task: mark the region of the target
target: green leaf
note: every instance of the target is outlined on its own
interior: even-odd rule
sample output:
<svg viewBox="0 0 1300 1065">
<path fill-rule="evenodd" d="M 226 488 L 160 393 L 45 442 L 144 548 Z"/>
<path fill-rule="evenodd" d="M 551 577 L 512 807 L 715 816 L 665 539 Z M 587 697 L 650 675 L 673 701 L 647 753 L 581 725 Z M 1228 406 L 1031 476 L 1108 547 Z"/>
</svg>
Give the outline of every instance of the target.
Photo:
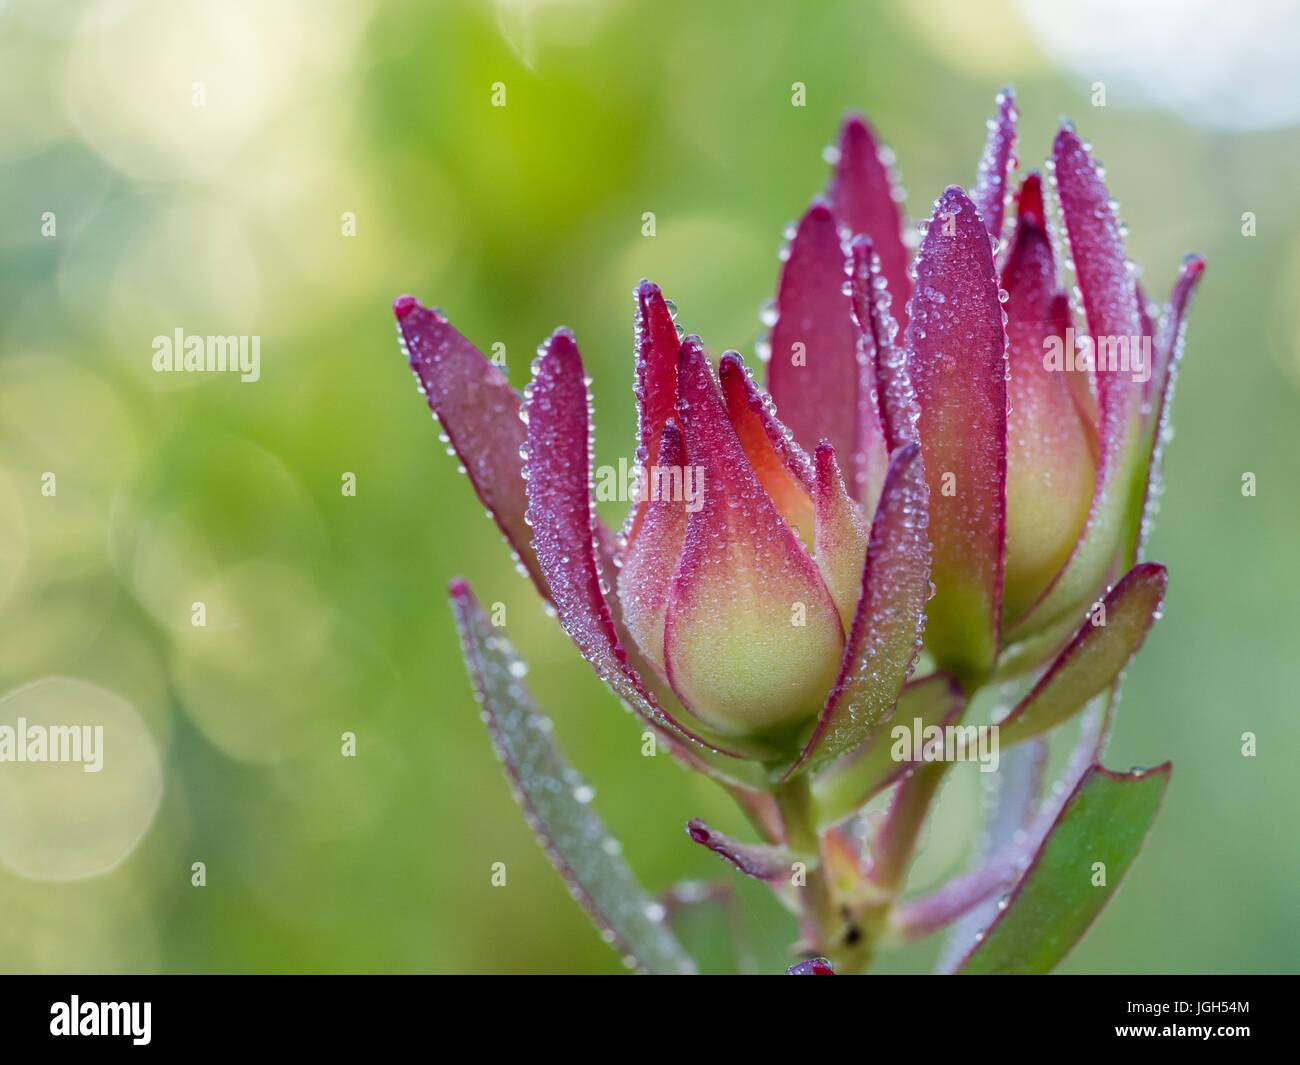
<svg viewBox="0 0 1300 1065">
<path fill-rule="evenodd" d="M 956 971 L 962 974 L 1042 974 L 1054 968 L 1086 931 L 1116 890 L 1139 850 L 1157 812 L 1169 780 L 1171 765 L 1167 763 L 1154 769 L 1117 775 L 1096 764 L 1088 769 L 1065 804 L 1008 903 Z M 1104 870 L 1104 885 L 1096 882 Z"/>
<path fill-rule="evenodd" d="M 664 906 L 646 892 L 623 857 L 620 846 L 590 805 L 591 791 L 563 757 L 550 735 L 551 721 L 540 712 L 520 679 L 526 670 L 500 629 L 493 628 L 466 582 L 459 581 L 450 586 L 451 601 L 465 660 L 494 746 L 526 817 L 554 866 L 601 931 L 604 939 L 619 950 L 630 964 L 655 974 L 695 974 L 696 966 L 666 926 Z"/>
<path fill-rule="evenodd" d="M 894 759 L 892 752 L 894 745 L 890 730 L 894 724 L 903 724 L 911 731 L 915 719 L 921 719 L 922 728 L 949 723 L 961 712 L 963 702 L 960 690 L 954 681 L 946 675 L 936 673 L 906 686 L 891 717 L 879 724 L 863 743 L 816 776 L 812 785 L 815 823 L 820 826 L 832 824 L 857 809 L 872 797 L 897 780 L 913 763 Z"/>
<path fill-rule="evenodd" d="M 1142 644 L 1160 609 L 1167 583 L 1166 568 L 1157 563 L 1142 563 L 1130 570 L 1106 595 L 1098 612 L 1094 612 L 1030 692 L 999 724 L 999 741 L 1003 749 L 1051 729 L 1077 712 L 1092 698 L 1112 685 Z M 1094 624 L 1093 617 L 1101 618 L 1101 624 Z"/>
</svg>

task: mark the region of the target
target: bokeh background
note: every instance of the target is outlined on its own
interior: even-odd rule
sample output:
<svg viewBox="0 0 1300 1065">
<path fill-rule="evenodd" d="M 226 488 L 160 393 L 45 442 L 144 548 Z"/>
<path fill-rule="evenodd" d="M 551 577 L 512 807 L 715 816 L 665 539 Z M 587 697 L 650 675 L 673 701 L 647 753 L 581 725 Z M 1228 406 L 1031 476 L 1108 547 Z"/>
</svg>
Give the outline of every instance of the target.
<svg viewBox="0 0 1300 1065">
<path fill-rule="evenodd" d="M 971 183 L 996 89 L 1013 81 L 1022 105 L 1022 160 L 1041 162 L 1062 113 L 1074 118 L 1104 161 L 1150 292 L 1164 295 L 1187 249 L 1210 261 L 1192 316 L 1153 552 L 1173 574 L 1165 614 L 1128 678 L 1109 764 L 1176 763 L 1164 810 L 1124 889 L 1065 967 L 1066 971 L 1295 971 L 1300 954 L 1297 723 L 1300 340 L 1295 321 L 1300 280 L 1300 28 L 1294 4 L 917 2 L 760 5 L 736 0 L 514 0 L 422 3 L 373 0 L 9 0 L 0 11 L 0 645 L 0 720 L 115 721 L 101 776 L 65 766 L 0 766 L 0 969 L 7 971 L 618 971 L 621 965 L 566 894 L 517 812 L 476 714 L 444 598 L 449 577 L 469 575 L 484 602 L 502 601 L 536 693 L 647 886 L 731 875 L 682 832 L 690 815 L 741 833 L 741 820 L 711 784 L 639 753 L 639 733 L 545 614 L 442 444 L 396 347 L 390 301 L 404 291 L 441 306 L 481 348 L 504 343 L 511 381 L 523 386 L 535 345 L 559 323 L 574 327 L 595 384 L 598 462 L 632 452 L 632 286 L 655 278 L 714 350 L 754 350 L 760 302 L 773 294 L 781 229 L 825 182 L 823 151 L 845 109 L 863 108 L 897 153 L 913 218 L 949 183 Z M 153 337 L 185 333 L 261 336 L 261 380 L 152 372 Z M 914 885 L 960 870 L 980 797 L 975 777 L 955 772 Z M 740 882 L 736 907 L 753 967 L 776 970 L 796 930 L 761 890 Z M 884 955 L 883 970 L 927 971 L 937 943 Z M 489 887 L 492 862 L 508 863 L 508 887 Z M 1257 734 L 1257 756 L 1241 756 L 1244 731 Z"/>
</svg>

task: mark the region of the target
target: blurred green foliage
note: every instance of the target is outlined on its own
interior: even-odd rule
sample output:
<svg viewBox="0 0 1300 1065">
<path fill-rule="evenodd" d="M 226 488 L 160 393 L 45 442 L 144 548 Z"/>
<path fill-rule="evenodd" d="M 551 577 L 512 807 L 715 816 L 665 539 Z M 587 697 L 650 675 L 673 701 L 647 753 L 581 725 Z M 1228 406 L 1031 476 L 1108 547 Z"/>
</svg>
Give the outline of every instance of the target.
<svg viewBox="0 0 1300 1065">
<path fill-rule="evenodd" d="M 165 773 L 160 805 L 141 841 L 113 870 L 78 879 L 38 879 L 12 832 L 0 850 L 0 969 L 23 971 L 617 971 L 620 965 L 554 876 L 515 808 L 475 711 L 444 600 L 448 578 L 469 575 L 484 603 L 503 602 L 534 691 L 648 887 L 733 875 L 683 834 L 691 815 L 743 835 L 743 821 L 713 785 L 639 753 L 639 733 L 542 610 L 438 437 L 395 344 L 390 300 L 407 290 L 440 307 L 482 348 L 504 343 L 512 382 L 522 387 L 535 345 L 558 324 L 573 326 L 595 382 L 598 462 L 632 451 L 632 288 L 643 275 L 658 281 L 714 352 L 754 349 L 758 304 L 773 293 L 781 231 L 825 181 L 821 153 L 846 108 L 864 109 L 894 149 L 917 216 L 946 184 L 971 182 L 996 88 L 1011 80 L 1021 99 L 1024 164 L 1043 159 L 1061 112 L 1074 117 L 1106 163 L 1151 294 L 1164 295 L 1183 251 L 1200 250 L 1210 263 L 1192 318 L 1153 553 L 1172 573 L 1165 615 L 1129 674 L 1109 764 L 1176 764 L 1163 814 L 1118 898 L 1064 968 L 1070 971 L 1292 971 L 1300 954 L 1295 708 L 1300 346 L 1292 319 L 1300 270 L 1297 132 L 1215 134 L 1122 101 L 1094 109 L 1084 79 L 1052 69 L 1005 3 L 770 5 L 599 1 L 16 4 L 0 9 L 0 213 L 0 692 L 55 673 L 84 679 L 128 699 L 148 728 Z M 173 331 L 261 336 L 261 379 L 153 373 L 151 338 Z M 956 772 L 914 881 L 928 884 L 960 868 L 979 796 L 975 777 Z M 796 930 L 760 887 L 739 883 L 737 909 L 760 969 L 777 969 Z M 927 970 L 936 942 L 883 956 L 885 970 Z M 508 863 L 508 888 L 489 887 L 492 862 Z M 1241 212 L 1256 212 L 1258 236 L 1242 237 Z M 342 732 L 356 733 L 357 757 L 340 757 Z M 1244 731 L 1258 735 L 1258 756 L 1240 755 Z M 807 107 L 791 106 L 793 82 L 807 84 Z M 192 863 L 206 863 L 206 887 L 191 887 Z M 41 495 L 43 473 L 57 473 L 57 496 Z M 490 106 L 495 82 L 506 85 L 507 107 Z M 656 237 L 640 235 L 645 211 L 656 214 Z M 1245 471 L 1257 475 L 1257 496 L 1240 493 Z"/>
</svg>

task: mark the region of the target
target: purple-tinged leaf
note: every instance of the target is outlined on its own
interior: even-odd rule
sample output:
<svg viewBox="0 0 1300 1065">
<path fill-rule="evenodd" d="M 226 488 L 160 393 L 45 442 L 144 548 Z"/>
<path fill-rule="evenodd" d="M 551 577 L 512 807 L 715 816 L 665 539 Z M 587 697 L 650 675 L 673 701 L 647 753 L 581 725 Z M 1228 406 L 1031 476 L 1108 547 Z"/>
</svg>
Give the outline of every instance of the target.
<svg viewBox="0 0 1300 1065">
<path fill-rule="evenodd" d="M 1172 433 L 1171 416 L 1173 395 L 1184 344 L 1186 312 L 1190 298 L 1204 272 L 1205 262 L 1199 255 L 1188 255 L 1184 259 L 1168 305 L 1157 333 L 1155 349 L 1156 364 L 1152 382 L 1155 400 L 1148 430 L 1148 449 L 1146 474 L 1140 514 L 1134 526 L 1126 559 L 1130 566 L 1141 557 L 1149 538 L 1159 500 L 1164 448 Z"/>
<path fill-rule="evenodd" d="M 986 225 L 988 233 L 996 241 L 1001 241 L 1010 174 L 1017 162 L 1015 155 L 1016 122 L 1019 117 L 1013 90 L 1008 86 L 997 95 L 997 115 L 990 121 L 988 137 L 978 167 L 976 182 L 971 197 Z"/>
<path fill-rule="evenodd" d="M 770 398 L 760 391 L 738 352 L 728 351 L 722 356 L 719 366 L 719 378 L 730 421 L 760 482 L 786 521 L 797 528 L 806 539 L 810 539 L 814 529 L 814 512 L 812 500 L 814 477 L 812 462 L 777 418 Z"/>
<path fill-rule="evenodd" d="M 1186 314 L 1191 298 L 1203 275 L 1206 264 L 1204 258 L 1193 252 L 1184 257 L 1180 264 L 1178 276 L 1156 332 L 1155 351 L 1156 362 L 1152 380 L 1154 392 L 1160 395 L 1168 390 L 1168 377 L 1180 358 L 1184 339 Z"/>
<path fill-rule="evenodd" d="M 1073 129 L 1066 125 L 1059 132 L 1054 145 L 1053 172 L 1089 331 L 1094 338 L 1140 336 L 1142 332 L 1137 295 L 1110 196 L 1089 151 Z M 1116 369 L 1097 367 L 1098 384 L 1128 376 Z M 1126 399 L 1135 389 L 1125 388 L 1115 396 Z"/>
<path fill-rule="evenodd" d="M 643 279 L 636 292 L 637 308 L 635 323 L 636 353 L 634 392 L 637 399 L 638 425 L 637 465 L 642 468 L 654 466 L 657 462 L 663 427 L 674 411 L 677 395 L 676 368 L 680 342 L 672 315 L 657 285 Z M 642 500 L 635 503 L 626 528 L 629 541 L 634 540 L 648 501 Z"/>
<path fill-rule="evenodd" d="M 863 336 L 864 356 L 873 364 L 880 423 L 887 453 L 892 454 L 906 444 L 919 440 L 917 424 L 921 411 L 908 373 L 906 352 L 898 342 L 898 327 L 892 315 L 891 307 L 895 301 L 884 278 L 880 260 L 869 237 L 856 237 L 851 245 L 852 261 L 851 288 L 855 320 Z"/>
<path fill-rule="evenodd" d="M 837 680 L 810 738 L 786 777 L 815 769 L 857 747 L 893 709 L 914 666 L 925 624 L 924 608 L 929 594 L 929 570 L 924 473 L 918 443 L 902 447 L 893 457 L 872 526 L 861 581 L 861 592 Z"/>
<path fill-rule="evenodd" d="M 833 215 L 825 203 L 817 200 L 806 212 L 789 247 L 789 256 L 782 269 L 775 304 L 777 318 L 771 330 L 767 385 L 782 420 L 807 453 L 822 439 L 827 439 L 841 456 L 855 456 L 849 477 L 851 490 L 857 482 L 857 461 L 862 433 L 859 423 L 862 368 L 858 356 L 858 332 L 852 314 L 851 300 L 844 290 L 848 259 Z"/>
<path fill-rule="evenodd" d="M 860 115 L 848 115 L 841 128 L 836 163 L 827 195 L 837 218 L 855 236 L 867 236 L 877 250 L 893 301 L 893 315 L 900 328 L 905 328 L 912 288 L 909 272 L 910 258 L 904 238 L 904 226 L 901 208 L 903 193 L 892 173 L 892 152 L 881 147 L 866 121 Z"/>
<path fill-rule="evenodd" d="M 513 550 L 543 596 L 550 595 L 531 544 L 532 536 L 524 518 L 527 506 L 520 454 L 526 431 L 519 417 L 520 399 L 503 374 L 448 322 L 440 312 L 423 306 L 412 296 L 400 296 L 393 305 L 402 347 L 437 420 L 464 467 L 476 494 L 493 516 Z"/>
<path fill-rule="evenodd" d="M 916 286 L 906 338 L 909 372 L 921 406 L 919 429 L 928 484 L 935 595 L 927 610 L 926 644 L 940 668 L 968 686 L 986 677 L 998 652 L 1006 521 L 1007 340 L 988 233 L 974 205 L 960 188 L 952 186 L 937 200 L 916 261 Z"/>
<path fill-rule="evenodd" d="M 654 462 L 663 425 L 674 412 L 677 395 L 676 368 L 680 342 L 670 310 L 658 286 L 644 279 L 637 288 L 635 393 L 638 400 L 638 445 L 645 451 L 647 462 Z"/>
<path fill-rule="evenodd" d="M 551 726 L 519 679 L 524 670 L 502 631 L 492 626 L 465 581 L 452 583 L 450 596 L 465 661 L 495 749 L 528 822 L 575 898 L 583 905 L 607 941 L 624 955 L 625 962 L 643 971 L 660 974 L 692 974 L 697 969 L 663 921 L 664 907 L 646 892 L 623 857 L 619 846 L 591 805 L 592 791 L 569 766 L 551 738 Z"/>
<path fill-rule="evenodd" d="M 1167 584 L 1166 568 L 1157 563 L 1141 563 L 1128 572 L 1103 599 L 1100 609 L 1091 612 L 1076 635 L 1022 701 L 999 724 L 999 740 L 1003 749 L 1049 730 L 1079 711 L 1087 702 L 1113 685 L 1142 644 L 1160 610 Z"/>
<path fill-rule="evenodd" d="M 750 878 L 766 881 L 782 880 L 790 873 L 793 860 L 792 856 L 784 848 L 759 844 L 748 844 L 740 842 L 713 830 L 702 819 L 694 818 L 687 823 L 687 833 L 693 841 L 706 847 Z"/>
<path fill-rule="evenodd" d="M 816 957 L 796 964 L 787 969 L 786 975 L 835 975 L 834 970 L 830 962 L 822 957 Z"/>
<path fill-rule="evenodd" d="M 1153 367 L 1136 365 L 1131 348 L 1144 334 L 1138 300 L 1110 195 L 1088 150 L 1072 128 L 1065 126 L 1056 138 L 1052 165 L 1056 187 L 1093 348 L 1098 416 L 1099 456 L 1096 485 L 1089 516 L 1067 563 L 1036 604 L 1010 627 L 1011 640 L 1051 624 L 1086 601 L 1100 585 L 1125 542 L 1126 520 L 1131 511 L 1136 466 L 1142 458 L 1144 378 Z"/>
<path fill-rule="evenodd" d="M 815 824 L 825 826 L 839 822 L 895 782 L 914 763 L 895 759 L 892 753 L 894 742 L 888 727 L 878 727 L 853 751 L 817 774 L 812 783 Z M 889 721 L 912 729 L 917 721 L 923 735 L 926 728 L 954 723 L 964 705 L 962 694 L 956 682 L 941 674 L 932 674 L 906 686 Z"/>
<path fill-rule="evenodd" d="M 1168 783 L 1172 765 L 1167 763 L 1154 769 L 1115 774 L 1095 764 L 1083 775 L 1059 814 L 1026 873 L 999 914 L 957 969 L 960 974 L 1043 974 L 1051 971 L 1080 939 L 1119 886 L 1143 842 L 1156 815 Z M 1104 871 L 1104 882 L 1097 882 L 1098 871 Z"/>
<path fill-rule="evenodd" d="M 596 519 L 590 489 L 591 460 L 588 389 L 579 352 L 571 334 L 559 329 L 546 345 L 527 395 L 527 521 L 533 532 L 537 560 L 549 586 L 560 623 L 598 675 L 626 706 L 661 729 L 717 750 L 714 745 L 691 732 L 664 711 L 630 665 L 615 628 L 598 568 Z"/>
</svg>

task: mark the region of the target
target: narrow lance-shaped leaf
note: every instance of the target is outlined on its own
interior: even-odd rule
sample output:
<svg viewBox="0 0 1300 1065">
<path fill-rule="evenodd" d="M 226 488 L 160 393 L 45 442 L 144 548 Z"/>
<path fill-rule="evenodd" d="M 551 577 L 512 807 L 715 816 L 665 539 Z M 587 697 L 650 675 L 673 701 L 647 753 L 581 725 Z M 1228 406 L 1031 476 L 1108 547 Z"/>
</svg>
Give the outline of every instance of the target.
<svg viewBox="0 0 1300 1065">
<path fill-rule="evenodd" d="M 893 152 L 879 144 L 874 133 L 860 115 L 848 115 L 842 125 L 828 197 L 836 216 L 854 237 L 867 236 L 881 258 L 882 271 L 893 299 L 892 314 L 900 329 L 907 325 L 907 306 L 913 289 L 909 273 L 910 258 L 904 239 L 901 204 L 904 197 L 892 171 Z"/>
<path fill-rule="evenodd" d="M 748 844 L 740 842 L 712 829 L 702 819 L 694 818 L 687 823 L 687 832 L 691 839 L 712 851 L 745 875 L 758 880 L 773 881 L 785 878 L 790 872 L 793 859 L 790 853 L 781 847 L 758 844 Z"/>
<path fill-rule="evenodd" d="M 1157 813 L 1172 770 L 1168 763 L 1151 770 L 1115 774 L 1095 764 L 1080 780 L 1006 906 L 956 971 L 962 974 L 1042 974 L 1051 971 L 1083 935 L 1117 889 L 1142 844 Z"/>
<path fill-rule="evenodd" d="M 543 596 L 550 595 L 531 543 L 532 536 L 524 518 L 527 506 L 520 451 L 525 441 L 525 428 L 519 418 L 520 400 L 504 375 L 436 310 L 424 307 L 412 296 L 401 296 L 393 304 L 403 351 L 451 447 L 455 450 L 480 500 L 493 516 L 513 550 Z"/>
<path fill-rule="evenodd" d="M 1155 398 L 1148 433 L 1146 474 L 1140 514 L 1133 524 L 1126 560 L 1130 566 L 1141 557 L 1150 535 L 1160 496 L 1164 446 L 1172 435 L 1171 415 L 1173 395 L 1184 344 L 1185 320 L 1190 298 L 1204 271 L 1205 261 L 1198 255 L 1189 255 L 1183 260 L 1177 280 L 1156 339 L 1156 366 L 1152 384 Z"/>
<path fill-rule="evenodd" d="M 1115 682 L 1129 661 L 1135 656 L 1159 612 L 1167 584 L 1166 568 L 1158 563 L 1143 563 L 1128 572 L 1103 599 L 1099 608 L 1091 613 L 1079 631 L 1025 698 L 999 724 L 999 741 L 1004 748 L 1040 734 L 1063 722 Z"/>
<path fill-rule="evenodd" d="M 1014 153 L 1016 138 L 1016 122 L 1019 117 L 1013 90 L 1008 86 L 997 95 L 998 110 L 990 125 L 988 138 L 978 166 L 977 179 L 971 197 L 993 239 L 1000 242 L 1002 235 L 1009 176 L 1017 161 Z"/>
<path fill-rule="evenodd" d="M 638 430 L 636 460 L 640 468 L 653 467 L 658 461 L 659 446 L 664 425 L 673 412 L 677 394 L 676 365 L 680 342 L 669 306 L 657 285 L 643 279 L 636 290 L 637 307 L 635 321 L 636 349 L 634 392 L 637 400 Z M 629 540 L 635 540 L 648 500 L 642 499 L 635 502 L 630 510 L 625 530 Z"/>
<path fill-rule="evenodd" d="M 913 668 L 925 623 L 924 610 L 930 589 L 926 529 L 925 484 L 919 445 L 912 442 L 893 456 L 871 529 L 861 581 L 861 593 L 836 681 L 813 732 L 787 777 L 816 768 L 854 748 L 891 712 Z"/>
<path fill-rule="evenodd" d="M 550 736 L 550 720 L 542 715 L 519 678 L 525 670 L 500 629 L 493 628 L 465 581 L 456 581 L 449 590 L 466 663 L 491 739 L 529 824 L 576 899 L 586 908 L 605 940 L 622 953 L 629 964 L 655 974 L 692 974 L 696 967 L 664 923 L 664 907 L 645 891 L 621 854 L 620 846 L 591 806 L 591 791 L 567 764 Z"/>
<path fill-rule="evenodd" d="M 973 204 L 959 187 L 952 186 L 937 200 L 916 261 L 916 286 L 906 338 L 909 372 L 921 407 L 919 430 L 928 485 L 935 594 L 927 611 L 926 643 L 940 667 L 966 686 L 981 681 L 992 667 L 998 650 L 1006 523 L 1007 399 L 1006 333 L 988 233 Z"/>
<path fill-rule="evenodd" d="M 857 236 L 852 243 L 851 289 L 855 320 L 863 336 L 864 354 L 873 361 L 880 420 L 888 453 L 892 454 L 900 447 L 919 439 L 917 424 L 920 412 L 915 391 L 908 373 L 906 353 L 899 339 L 899 328 L 893 316 L 892 308 L 898 301 L 888 287 L 879 256 L 869 238 Z"/>
</svg>

